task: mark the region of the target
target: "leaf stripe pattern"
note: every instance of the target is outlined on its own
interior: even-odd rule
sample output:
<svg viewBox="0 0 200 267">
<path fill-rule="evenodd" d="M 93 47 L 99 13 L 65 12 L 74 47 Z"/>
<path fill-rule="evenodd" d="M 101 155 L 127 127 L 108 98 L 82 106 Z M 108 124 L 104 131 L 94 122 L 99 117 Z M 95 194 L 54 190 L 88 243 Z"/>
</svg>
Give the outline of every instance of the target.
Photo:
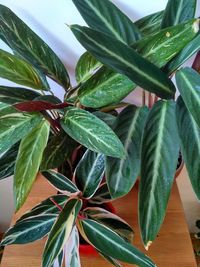
<svg viewBox="0 0 200 267">
<path fill-rule="evenodd" d="M 141 177 L 139 193 L 139 220 L 142 237 L 144 244 L 147 250 L 151 243 L 156 237 L 164 218 L 176 168 L 178 158 L 179 146 L 179 141 L 175 116 L 175 105 L 174 101 L 158 101 L 152 108 L 147 118 L 145 125 L 142 139 L 141 162 Z"/>
<path fill-rule="evenodd" d="M 174 86 L 164 73 L 160 70 L 154 65 L 143 58 L 132 49 L 126 45 L 119 41 L 113 39 L 109 37 L 102 33 L 93 30 L 86 27 L 82 27 L 77 25 L 72 25 L 71 29 L 76 37 L 83 46 L 90 52 L 100 61 L 104 64 L 118 72 L 119 72 L 125 75 L 142 87 L 147 90 L 155 93 L 160 96 L 164 98 L 172 98 L 174 94 L 175 90 Z M 115 46 L 112 45 L 115 43 Z"/>
</svg>

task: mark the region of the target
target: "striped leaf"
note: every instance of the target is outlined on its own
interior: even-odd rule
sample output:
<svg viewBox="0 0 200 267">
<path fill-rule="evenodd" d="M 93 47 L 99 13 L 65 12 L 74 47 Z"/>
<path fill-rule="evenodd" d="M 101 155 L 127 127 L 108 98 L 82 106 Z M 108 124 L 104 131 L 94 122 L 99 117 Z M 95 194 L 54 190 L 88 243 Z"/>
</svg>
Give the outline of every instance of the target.
<svg viewBox="0 0 200 267">
<path fill-rule="evenodd" d="M 178 88 L 185 104 L 187 108 L 193 117 L 199 128 L 200 126 L 200 119 L 199 115 L 200 103 L 200 86 L 199 88 L 200 80 L 200 74 L 194 70 L 188 67 L 177 72 L 176 76 L 176 80 Z"/>
<path fill-rule="evenodd" d="M 124 150 L 122 144 L 114 133 L 109 126 L 108 126 L 102 121 L 92 114 L 82 109 L 76 108 L 68 109 L 64 117 L 61 121 L 61 125 L 65 132 L 74 139 L 81 144 L 93 151 L 120 158 L 124 156 Z"/>
<path fill-rule="evenodd" d="M 63 195 L 59 194 L 46 199 L 29 211 L 24 214 L 20 218 L 17 222 L 33 217 L 40 215 L 50 214 L 58 214 L 60 211 L 57 206 L 52 202 L 54 202 L 62 208 L 63 208 L 64 204 L 67 202 L 68 198 L 66 195 Z"/>
<path fill-rule="evenodd" d="M 76 199 L 70 199 L 66 204 L 59 216 L 57 220 L 53 226 L 51 231 L 48 237 L 48 239 L 45 245 L 45 247 L 43 255 L 42 267 L 50 267 L 61 252 L 64 247 L 65 244 L 69 238 L 71 233 L 78 213 L 80 209 L 82 204 L 80 200 Z"/>
<path fill-rule="evenodd" d="M 154 65 L 146 60 L 137 53 L 131 48 L 119 41 L 107 36 L 103 33 L 90 29 L 86 27 L 82 27 L 77 25 L 72 25 L 71 29 L 78 40 L 83 46 L 101 62 L 107 66 L 120 73 L 125 75 L 134 82 L 138 85 L 147 90 L 156 94 L 160 97 L 165 98 L 172 98 L 175 92 L 175 88 L 173 84 L 164 73 L 160 70 Z"/>
<path fill-rule="evenodd" d="M 197 34 L 199 30 L 199 19 L 192 19 L 186 23 L 166 28 L 153 35 L 146 37 L 135 43 L 131 47 L 133 48 L 146 59 L 153 63 L 160 68 L 164 66 L 167 63 L 185 47 Z"/>
<path fill-rule="evenodd" d="M 0 4 L 0 39 L 3 35 L 3 40 L 5 39 L 7 44 L 9 45 L 14 52 L 18 54 L 37 68 L 39 67 L 43 73 L 63 86 L 66 90 L 69 86 L 69 77 L 67 72 L 64 66 L 60 60 L 50 47 L 37 35 L 18 17 L 8 8 Z"/>
<path fill-rule="evenodd" d="M 106 106 L 113 103 L 117 103 L 127 96 L 130 92 L 134 90 L 136 86 L 132 81 L 125 76 L 117 73 L 113 71 L 106 67 L 102 67 L 89 79 L 84 83 L 83 83 L 78 92 L 78 97 L 81 104 L 87 107 L 97 108 L 101 107 Z"/>
<path fill-rule="evenodd" d="M 94 220 L 106 226 L 115 232 L 120 236 L 131 243 L 133 238 L 133 234 L 134 234 L 133 230 L 130 225 L 129 225 L 122 219 L 118 216 L 104 209 L 96 207 L 92 207 L 91 209 L 90 207 L 83 210 L 85 211 L 82 211 L 86 214 L 87 218 Z"/>
<path fill-rule="evenodd" d="M 12 87 L 4 86 L 0 86 L 0 102 L 6 103 L 9 104 L 14 104 L 19 102 L 30 101 L 41 95 L 39 93 L 32 90 L 29 90 L 24 88 Z"/>
<path fill-rule="evenodd" d="M 103 121 L 111 128 L 112 128 L 116 118 L 115 116 L 109 113 L 107 113 L 99 111 L 95 111 L 93 114 L 97 117 Z"/>
<path fill-rule="evenodd" d="M 102 154 L 97 153 L 89 150 L 87 150 L 79 162 L 76 168 L 75 173 L 75 180 L 77 185 L 79 189 L 82 193 L 84 198 L 91 198 L 99 186 L 99 185 L 102 180 L 104 174 L 105 168 L 105 156 Z"/>
<path fill-rule="evenodd" d="M 160 101 L 155 104 L 148 115 L 144 128 L 141 153 L 141 176 L 139 194 L 139 221 L 143 242 L 147 250 L 151 243 L 156 238 L 164 218 L 170 193 L 176 169 L 179 149 L 179 142 L 175 114 L 175 102 L 167 100 L 169 101 Z"/>
<path fill-rule="evenodd" d="M 63 249 L 54 262 L 53 266 L 51 267 L 62 267 L 63 266 L 64 256 L 65 256 L 64 253 L 64 249 Z"/>
<path fill-rule="evenodd" d="M 200 181 L 199 177 L 200 169 L 200 130 L 195 121 L 187 109 L 181 97 L 178 98 L 176 109 L 177 121 L 180 139 L 181 141 L 181 150 L 183 157 L 190 179 L 193 189 L 196 194 L 197 197 L 200 201 Z"/>
<path fill-rule="evenodd" d="M 78 63 L 77 63 L 75 71 L 76 81 L 79 83 L 85 82 L 87 80 L 94 74 L 96 70 L 102 66 L 102 64 L 93 57 L 90 53 L 86 51 L 79 59 Z"/>
<path fill-rule="evenodd" d="M 112 198 L 109 191 L 107 184 L 108 183 L 102 183 L 99 187 L 94 195 L 89 201 L 90 203 L 95 204 L 102 204 L 108 202 L 110 202 Z"/>
<path fill-rule="evenodd" d="M 196 0 L 168 0 L 166 8 L 163 15 L 163 19 L 161 25 L 162 28 L 164 28 L 182 23 L 194 17 L 196 8 Z"/>
<path fill-rule="evenodd" d="M 36 69 L 30 64 L 26 61 L 20 58 L 5 51 L 0 49 L 0 77 L 6 79 L 7 79 L 15 83 L 26 86 L 36 89 L 44 90 L 48 90 L 49 88 L 48 84 L 45 77 Z"/>
<path fill-rule="evenodd" d="M 50 127 L 48 122 L 42 121 L 39 125 L 32 130 L 27 136 L 23 138 L 20 144 L 18 155 L 16 161 L 14 179 L 14 185 L 15 207 L 18 211 L 25 201 L 29 193 L 36 178 L 42 158 L 43 152 L 48 140 L 49 132 Z"/>
<path fill-rule="evenodd" d="M 135 22 L 135 24 L 138 28 L 143 36 L 150 35 L 158 32 L 159 31 L 160 31 L 162 19 L 163 19 L 163 15 L 164 11 L 160 11 L 155 13 L 154 13 L 141 18 Z"/>
<path fill-rule="evenodd" d="M 17 143 L 14 145 L 9 149 L 0 155 L 0 180 L 4 179 L 14 174 L 14 168 L 18 152 L 19 147 L 19 143 Z"/>
<path fill-rule="evenodd" d="M 72 152 L 76 147 L 77 143 L 71 138 L 63 131 L 60 132 L 60 133 L 53 137 L 51 139 L 47 145 L 44 151 L 42 161 L 40 166 L 40 170 L 46 170 L 58 168 L 62 163 L 70 157 Z"/>
<path fill-rule="evenodd" d="M 192 41 L 188 43 L 174 59 L 165 67 L 165 71 L 170 74 L 174 72 L 176 70 L 191 57 L 197 52 L 200 50 L 200 35 L 198 34 Z"/>
<path fill-rule="evenodd" d="M 99 223 L 89 219 L 81 220 L 81 224 L 84 232 L 90 243 L 98 250 L 104 254 L 118 260 L 126 262 L 131 264 L 135 264 L 142 267 L 151 267 L 155 266 L 153 262 L 150 259 L 137 249 L 128 242 L 127 242 L 113 231 L 109 229 L 109 228 Z"/>
<path fill-rule="evenodd" d="M 54 214 L 41 214 L 43 215 L 39 215 L 32 217 L 27 218 L 18 222 L 6 232 L 1 243 L 2 247 L 10 244 L 25 244 L 33 242 L 37 240 L 41 239 L 48 234 L 52 227 L 58 215 Z"/>
<path fill-rule="evenodd" d="M 41 122 L 42 118 L 39 114 L 21 113 L 19 112 L 14 108 L 6 104 L 4 104 L 0 103 L 0 126 L 1 124 L 0 131 L 0 154 L 4 152 L 10 148 L 16 143 L 24 137 L 36 126 Z"/>
<path fill-rule="evenodd" d="M 111 257 L 104 254 L 100 252 L 99 253 L 103 258 L 114 266 L 117 267 L 122 267 L 122 265 L 116 260 Z"/>
<path fill-rule="evenodd" d="M 106 178 L 110 194 L 114 198 L 120 197 L 127 194 L 133 186 L 139 174 L 140 168 L 140 152 L 141 138 L 144 126 L 145 120 L 147 116 L 148 112 L 148 108 L 145 107 L 139 108 L 130 105 L 123 110 L 118 116 L 113 129 L 123 144 L 126 152 L 126 157 L 122 159 L 117 159 L 109 157 L 106 158 Z"/>
<path fill-rule="evenodd" d="M 79 234 L 76 226 L 73 227 L 73 228 L 70 236 L 65 247 L 66 254 L 65 257 L 65 266 L 72 267 L 81 267 L 79 252 Z"/>
<path fill-rule="evenodd" d="M 139 39 L 140 35 L 139 31 L 133 22 L 120 10 L 110 1 L 106 0 L 73 0 L 73 2 L 88 25 L 95 30 L 102 32 L 120 41 L 125 43 L 130 44 Z"/>
<path fill-rule="evenodd" d="M 42 175 L 58 190 L 67 194 L 74 193 L 79 191 L 75 184 L 73 182 L 63 175 L 62 174 L 52 170 L 47 170 L 49 171 L 42 172 Z"/>
</svg>

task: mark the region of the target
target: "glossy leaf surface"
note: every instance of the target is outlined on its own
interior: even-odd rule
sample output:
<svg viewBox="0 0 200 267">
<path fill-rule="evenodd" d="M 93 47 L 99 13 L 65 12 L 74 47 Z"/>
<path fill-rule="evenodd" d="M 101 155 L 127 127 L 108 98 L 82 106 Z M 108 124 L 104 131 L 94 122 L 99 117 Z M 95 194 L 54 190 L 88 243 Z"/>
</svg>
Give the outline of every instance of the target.
<svg viewBox="0 0 200 267">
<path fill-rule="evenodd" d="M 96 204 L 100 204 L 108 202 L 110 202 L 112 198 L 109 191 L 107 184 L 108 183 L 102 183 L 99 187 L 95 194 L 94 195 L 89 201 L 91 203 Z"/>
</svg>

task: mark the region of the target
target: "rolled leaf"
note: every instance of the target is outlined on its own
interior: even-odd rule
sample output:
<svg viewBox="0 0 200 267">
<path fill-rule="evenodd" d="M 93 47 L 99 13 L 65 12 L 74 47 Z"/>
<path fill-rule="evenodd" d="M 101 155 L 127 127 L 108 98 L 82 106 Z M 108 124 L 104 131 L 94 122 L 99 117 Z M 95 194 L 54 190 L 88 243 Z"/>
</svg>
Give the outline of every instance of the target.
<svg viewBox="0 0 200 267">
<path fill-rule="evenodd" d="M 14 186 L 15 206 L 18 211 L 25 201 L 29 193 L 36 178 L 42 158 L 43 152 L 48 140 L 50 126 L 48 122 L 42 121 L 39 125 L 32 130 L 26 137 L 24 137 L 20 144 L 19 150 L 16 162 L 15 169 L 14 182 Z"/>
<path fill-rule="evenodd" d="M 164 28 L 182 23 L 194 17 L 196 8 L 196 0 L 168 0 L 166 8 L 163 15 L 163 19 L 161 25 L 162 28 Z"/>
<path fill-rule="evenodd" d="M 99 187 L 98 189 L 94 195 L 89 201 L 90 203 L 95 204 L 102 204 L 108 202 L 110 202 L 112 198 L 109 191 L 107 184 L 108 183 L 102 183 Z"/>
<path fill-rule="evenodd" d="M 167 205 L 173 182 L 177 164 L 179 148 L 179 141 L 176 122 L 175 111 L 175 102 L 167 100 L 169 101 L 160 101 L 155 103 L 148 116 L 144 128 L 141 153 L 141 176 L 139 192 L 139 221 L 143 242 L 147 250 L 148 248 L 157 235 L 163 222 L 165 216 Z"/>
<path fill-rule="evenodd" d="M 11 81 L 18 84 L 41 90 L 48 90 L 49 86 L 44 76 L 28 62 L 20 58 L 5 51 L 0 49 L 0 77 Z"/>
<path fill-rule="evenodd" d="M 176 111 L 178 129 L 181 143 L 181 150 L 183 157 L 189 176 L 193 189 L 198 199 L 200 200 L 200 181 L 199 177 L 200 169 L 200 130 L 194 119 L 186 107 L 181 97 L 180 96 L 177 102 Z"/>
<path fill-rule="evenodd" d="M 42 171 L 42 175 L 58 190 L 62 192 L 64 192 L 68 194 L 77 192 L 79 191 L 75 184 L 73 182 L 63 175 L 62 174 L 52 170 L 47 171 L 43 172 Z"/>
<path fill-rule="evenodd" d="M 79 83 L 85 82 L 87 80 L 94 74 L 96 70 L 102 66 L 102 64 L 97 60 L 88 52 L 86 51 L 80 58 L 76 66 L 75 72 L 76 80 Z"/>
<path fill-rule="evenodd" d="M 134 82 L 138 85 L 147 90 L 156 94 L 160 97 L 168 99 L 169 98 L 173 98 L 175 91 L 175 87 L 165 74 L 154 65 L 143 58 L 131 48 L 125 44 L 108 36 L 103 33 L 90 29 L 86 27 L 82 27 L 77 25 L 74 25 L 70 27 L 72 31 L 80 43 L 92 54 L 101 62 L 107 66 L 120 73 L 125 75 Z"/>
<path fill-rule="evenodd" d="M 88 25 L 95 30 L 102 32 L 120 41 L 125 43 L 130 44 L 139 39 L 140 35 L 139 31 L 133 22 L 119 9 L 109 0 L 73 0 L 73 2 Z"/>
<path fill-rule="evenodd" d="M 178 88 L 185 104 L 187 108 L 193 117 L 199 128 L 200 126 L 200 119 L 199 115 L 200 101 L 200 86 L 199 88 L 200 80 L 200 74 L 194 70 L 188 67 L 177 72 L 176 76 L 176 80 Z"/>
<path fill-rule="evenodd" d="M 81 220 L 81 224 L 84 232 L 90 243 L 98 250 L 104 254 L 109 256 L 115 259 L 126 262 L 131 264 L 135 264 L 142 267 L 152 267 L 156 265 L 145 255 L 133 246 L 107 227 L 99 223 L 89 219 Z"/>
<path fill-rule="evenodd" d="M 48 266 L 52 266 L 55 260 L 61 252 L 64 247 L 65 244 L 69 238 L 73 228 L 77 215 L 77 214 L 81 207 L 81 201 L 77 199 L 72 199 L 67 202 L 67 203 L 60 214 L 51 231 L 48 238 L 47 242 L 46 242 L 44 251 L 43 255 L 42 266 L 44 267 Z"/>
<path fill-rule="evenodd" d="M 65 132 L 74 139 L 91 150 L 96 152 L 101 153 L 115 157 L 119 157 L 120 158 L 124 156 L 124 151 L 123 147 L 121 143 L 110 127 L 109 127 L 102 121 L 92 114 L 82 109 L 76 108 L 70 108 L 66 113 L 64 117 L 61 121 L 61 125 Z"/>
<path fill-rule="evenodd" d="M 38 114 L 22 113 L 17 111 L 16 109 L 6 104 L 0 103 L 0 126 L 1 124 L 0 131 L 0 154 L 4 152 L 24 137 L 36 126 L 41 122 L 42 118 L 43 117 Z"/>
<path fill-rule="evenodd" d="M 12 50 L 28 61 L 32 64 L 37 68 L 41 69 L 43 73 L 60 84 L 67 89 L 70 83 L 68 74 L 64 66 L 60 60 L 50 47 L 36 34 L 14 13 L 8 8 L 6 6 L 0 5 L 0 39 L 3 35 L 3 40 L 5 39 L 7 44 L 11 47 Z"/>
<path fill-rule="evenodd" d="M 136 21 L 135 20 L 135 24 L 138 28 L 141 34 L 145 36 L 148 35 L 156 33 L 160 31 L 161 25 L 162 20 L 164 11 L 158 11 L 158 12 L 148 15 Z"/>
<path fill-rule="evenodd" d="M 87 150 L 79 162 L 76 168 L 75 173 L 75 180 L 77 185 L 79 189 L 82 193 L 84 198 L 91 198 L 98 188 L 100 183 L 102 180 L 104 174 L 105 168 L 105 156 L 102 154 L 97 153 L 89 150 Z"/>
<path fill-rule="evenodd" d="M 126 157 L 122 159 L 117 159 L 109 157 L 106 158 L 106 178 L 110 194 L 114 198 L 120 197 L 126 194 L 130 191 L 134 184 L 139 174 L 140 170 L 140 150 L 142 134 L 146 117 L 148 113 L 148 108 L 144 107 L 138 108 L 134 106 L 128 106 L 119 114 L 114 125 L 113 129 L 123 144 L 126 152 Z"/>
<path fill-rule="evenodd" d="M 54 214 L 44 214 L 42 215 L 38 215 L 33 217 L 27 218 L 18 222 L 6 232 L 1 243 L 1 246 L 5 246 L 11 244 L 25 244 L 30 243 L 43 238 L 45 236 L 46 236 L 51 229 L 58 215 Z"/>
<path fill-rule="evenodd" d="M 6 103 L 9 104 L 14 104 L 19 102 L 30 101 L 41 95 L 39 93 L 32 90 L 29 90 L 24 88 L 12 87 L 4 86 L 0 86 L 0 102 Z"/>
</svg>

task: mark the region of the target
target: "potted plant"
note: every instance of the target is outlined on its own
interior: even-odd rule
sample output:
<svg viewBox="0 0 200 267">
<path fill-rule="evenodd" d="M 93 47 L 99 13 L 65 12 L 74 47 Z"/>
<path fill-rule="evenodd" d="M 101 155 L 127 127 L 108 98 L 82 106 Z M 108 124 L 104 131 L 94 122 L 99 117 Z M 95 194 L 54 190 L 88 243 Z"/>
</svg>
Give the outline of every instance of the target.
<svg viewBox="0 0 200 267">
<path fill-rule="evenodd" d="M 169 0 L 166 9 L 133 22 L 109 0 L 72 0 L 89 27 L 71 25 L 70 28 L 78 40 L 87 50 L 81 57 L 76 66 L 76 74 L 77 85 L 72 87 L 67 71 L 59 59 L 46 43 L 39 37 L 7 7 L 0 5 L 0 37 L 13 51 L 13 55 L 0 49 L 0 76 L 24 87 L 0 86 L 0 174 L 2 179 L 14 173 L 14 191 L 16 212 L 20 209 L 28 195 L 39 171 L 60 193 L 45 200 L 20 218 L 13 227 L 6 232 L 1 245 L 28 243 L 48 235 L 43 256 L 43 267 L 52 266 L 55 262 L 62 267 L 64 247 L 69 266 L 79 266 L 79 234 L 114 266 L 120 266 L 118 260 L 141 266 L 156 266 L 152 261 L 131 244 L 132 228 L 116 215 L 99 206 L 103 203 L 125 196 L 132 189 L 139 175 L 139 221 L 142 240 L 146 250 L 155 239 L 163 222 L 171 189 L 173 184 L 180 147 L 196 196 L 200 198 L 199 170 L 200 166 L 200 121 L 198 111 L 200 107 L 199 74 L 199 53 L 197 55 L 192 68 L 180 68 L 185 61 L 198 51 L 200 46 L 199 19 L 195 19 L 196 0 Z M 145 92 L 142 107 L 137 107 L 122 100 L 139 85 L 148 93 L 148 108 L 145 104 Z M 51 78 L 61 86 L 65 92 L 64 99 L 60 100 L 54 95 L 49 87 L 46 77 Z M 176 83 L 181 95 L 175 100 L 176 87 L 171 79 L 176 73 Z M 118 114 L 118 107 L 123 107 L 123 111 Z"/>
</svg>

